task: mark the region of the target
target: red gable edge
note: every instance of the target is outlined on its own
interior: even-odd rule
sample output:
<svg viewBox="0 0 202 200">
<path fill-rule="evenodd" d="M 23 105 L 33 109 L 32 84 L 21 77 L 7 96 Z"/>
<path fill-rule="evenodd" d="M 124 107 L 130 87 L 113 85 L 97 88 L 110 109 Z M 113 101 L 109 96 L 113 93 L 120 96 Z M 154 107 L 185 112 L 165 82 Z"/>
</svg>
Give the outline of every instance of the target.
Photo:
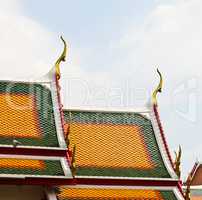
<svg viewBox="0 0 202 200">
<path fill-rule="evenodd" d="M 170 163 L 174 171 L 174 166 L 171 156 L 168 146 L 164 132 L 162 126 L 160 119 L 160 116 L 158 112 L 158 106 L 154 104 L 153 107 L 153 108 L 155 115 L 159 128 L 163 142 L 165 146 L 166 152 L 168 156 Z"/>
</svg>

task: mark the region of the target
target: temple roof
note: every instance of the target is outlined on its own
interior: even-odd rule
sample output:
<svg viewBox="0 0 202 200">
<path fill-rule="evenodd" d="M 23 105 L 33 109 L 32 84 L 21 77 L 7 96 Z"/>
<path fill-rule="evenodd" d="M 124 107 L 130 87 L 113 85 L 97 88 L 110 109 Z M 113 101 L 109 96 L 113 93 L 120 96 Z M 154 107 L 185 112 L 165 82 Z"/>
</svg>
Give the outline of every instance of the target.
<svg viewBox="0 0 202 200">
<path fill-rule="evenodd" d="M 52 80 L 47 81 L 24 82 L 0 81 L 0 178 L 6 177 L 9 178 L 29 178 L 58 179 L 67 179 L 72 178 L 66 154 L 67 148 L 64 137 L 62 120 L 61 107 L 58 96 L 59 90 L 57 81 L 53 76 Z"/>
<path fill-rule="evenodd" d="M 115 199 L 124 200 L 146 200 L 144 199 L 151 200 L 181 200 L 183 199 L 182 195 L 178 192 L 178 189 L 174 187 L 161 188 L 143 187 L 145 188 L 137 187 L 103 187 L 93 186 L 89 187 L 81 186 L 75 186 L 71 187 L 64 187 L 60 188 L 60 192 L 57 196 L 59 200 L 91 200 L 104 199 L 111 200 Z"/>
<path fill-rule="evenodd" d="M 76 173 L 76 177 L 106 177 L 104 178 L 114 177 L 125 178 L 123 177 L 134 178 L 143 178 L 168 179 L 177 179 L 174 171 L 173 171 L 165 149 L 163 141 L 159 133 L 155 132 L 156 127 L 153 113 L 150 109 L 147 113 L 127 112 L 90 111 L 82 110 L 78 111 L 72 110 L 64 110 L 64 114 L 66 122 L 69 125 L 68 132 L 70 140 L 70 150 L 76 144 L 76 155 L 75 159 L 77 168 Z"/>
<path fill-rule="evenodd" d="M 55 112 L 59 112 L 53 108 L 57 106 L 53 100 L 56 96 L 53 91 L 53 84 L 46 84 L 18 82 L 0 81 L 0 123 L 1 127 L 0 132 L 0 145 L 13 145 L 13 141 L 14 139 L 18 141 L 20 145 L 18 146 L 25 146 L 52 147 L 63 148 L 66 146 L 64 140 L 62 142 L 61 137 L 62 135 L 60 130 L 57 130 L 58 120 L 57 116 Z"/>
<path fill-rule="evenodd" d="M 27 156 L 0 155 L 0 177 L 5 177 L 3 176 L 10 177 L 35 177 L 39 176 L 44 177 L 61 177 L 65 178 L 65 176 L 69 174 L 70 176 L 70 171 L 67 170 L 65 166 L 65 162 L 64 158 L 58 158 L 60 157 L 55 158 L 51 157 Z"/>
<path fill-rule="evenodd" d="M 72 178 L 67 153 L 67 148 L 64 136 L 62 106 L 60 100 L 60 91 L 59 80 L 60 76 L 59 63 L 65 59 L 66 44 L 63 38 L 64 48 L 63 52 L 55 64 L 48 74 L 39 79 L 25 82 L 26 81 L 0 81 L 0 182 L 11 183 L 10 180 L 16 183 L 27 184 L 45 184 L 60 185 Z"/>
<path fill-rule="evenodd" d="M 59 83 L 60 75 L 60 62 L 65 60 L 66 48 L 66 42 L 61 38 L 64 44 L 64 49 L 61 55 L 56 62 L 54 68 L 44 77 L 35 81 L 25 82 L 0 81 L 0 183 L 9 184 L 64 185 L 58 195 L 59 200 L 73 199 L 77 200 L 86 199 L 141 199 L 153 200 L 176 199 L 183 200 L 179 179 L 175 172 L 173 162 L 170 155 L 158 113 L 157 98 L 157 94 L 161 91 L 163 80 L 159 70 L 160 81 L 158 86 L 154 91 L 152 97 L 152 101 L 144 111 L 112 111 L 72 110 L 74 109 L 63 110 L 60 97 L 60 87 Z"/>
</svg>

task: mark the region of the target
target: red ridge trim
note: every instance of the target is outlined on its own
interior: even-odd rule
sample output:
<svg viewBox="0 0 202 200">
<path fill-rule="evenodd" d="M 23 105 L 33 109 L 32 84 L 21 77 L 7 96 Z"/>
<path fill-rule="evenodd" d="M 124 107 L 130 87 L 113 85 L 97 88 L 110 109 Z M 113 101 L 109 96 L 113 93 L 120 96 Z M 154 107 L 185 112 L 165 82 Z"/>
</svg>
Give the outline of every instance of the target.
<svg viewBox="0 0 202 200">
<path fill-rule="evenodd" d="M 75 185 L 75 181 L 72 179 L 50 178 L 18 178 L 0 178 L 0 184 L 15 185 L 42 185 L 49 186 L 66 185 Z"/>
<path fill-rule="evenodd" d="M 65 134 L 64 126 L 65 124 L 63 109 L 63 106 L 61 102 L 60 90 L 61 88 L 59 84 L 59 82 L 56 76 L 56 73 L 54 77 L 55 79 L 57 91 L 57 96 L 59 107 L 60 117 L 62 128 L 64 138 L 66 137 Z M 68 155 L 69 151 L 67 149 L 66 151 L 66 160 L 69 167 L 70 165 L 70 156 Z"/>
<path fill-rule="evenodd" d="M 36 149 L 16 147 L 2 147 L 1 145 L 0 150 L 0 154 L 8 154 L 21 155 L 25 155 L 42 156 L 51 156 L 62 157 L 66 157 L 66 152 L 65 148 L 64 150 L 46 149 Z"/>
<path fill-rule="evenodd" d="M 178 181 L 178 183 L 177 187 L 183 197 L 184 197 L 184 193 L 182 187 L 182 181 Z"/>
<path fill-rule="evenodd" d="M 174 163 L 173 163 L 171 155 L 169 150 L 168 145 L 166 141 L 166 139 L 163 129 L 161 122 L 159 112 L 158 114 L 157 104 L 156 106 L 154 103 L 153 108 L 155 115 L 158 125 L 161 135 L 163 142 L 165 146 L 166 152 L 168 156 L 170 163 L 174 171 Z M 181 180 L 178 180 L 177 187 L 180 192 L 182 195 L 183 197 L 184 195 L 184 193 L 182 189 L 182 184 Z"/>
<path fill-rule="evenodd" d="M 15 184 L 20 185 L 45 185 L 49 186 L 60 185 L 94 185 L 123 186 L 138 186 L 165 187 L 178 187 L 178 181 L 176 180 L 171 181 L 157 180 L 136 180 L 116 179 L 99 179 L 79 178 L 72 179 L 58 178 L 34 178 L 27 177 L 25 178 L 0 178 L 0 184 L 4 184 L 13 185 Z"/>
<path fill-rule="evenodd" d="M 107 185 L 124 186 L 163 186 L 169 186 L 167 187 L 176 186 L 174 187 L 178 186 L 178 180 L 143 180 L 139 179 L 141 180 L 120 179 L 99 179 L 81 178 L 76 178 L 76 184 L 93 185 Z"/>
<path fill-rule="evenodd" d="M 191 178 L 193 178 L 200 164 L 196 162 L 193 167 L 190 174 L 191 176 Z"/>
<path fill-rule="evenodd" d="M 58 101 L 59 106 L 60 116 L 62 127 L 64 137 L 65 137 L 64 130 L 64 123 L 65 125 L 64 117 L 63 108 L 61 107 L 63 107 L 61 102 L 60 91 L 60 87 L 59 82 L 56 77 L 56 76 L 55 74 L 55 79 L 57 91 L 57 95 Z"/>
<path fill-rule="evenodd" d="M 157 104 L 156 106 L 154 103 L 153 108 L 157 122 L 158 123 L 158 127 L 159 127 L 162 139 L 165 146 L 166 151 L 171 165 L 174 171 L 174 166 L 171 156 L 168 146 L 168 144 L 167 144 L 164 132 L 162 126 L 160 119 L 159 112 L 158 114 Z"/>
</svg>

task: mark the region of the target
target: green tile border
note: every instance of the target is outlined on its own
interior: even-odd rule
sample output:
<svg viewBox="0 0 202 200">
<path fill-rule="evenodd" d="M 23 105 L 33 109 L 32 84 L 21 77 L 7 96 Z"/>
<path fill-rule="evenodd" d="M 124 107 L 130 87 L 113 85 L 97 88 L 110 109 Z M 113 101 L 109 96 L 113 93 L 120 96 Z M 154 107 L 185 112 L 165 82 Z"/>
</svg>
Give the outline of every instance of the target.
<svg viewBox="0 0 202 200">
<path fill-rule="evenodd" d="M 0 93 L 17 94 L 23 94 L 30 95 L 28 94 L 34 95 L 36 102 L 36 107 L 38 112 L 39 124 L 43 136 L 42 139 L 30 138 L 17 138 L 18 141 L 22 143 L 22 145 L 27 146 L 38 146 L 55 147 L 59 147 L 54 116 L 53 105 L 51 95 L 51 91 L 47 88 L 46 87 L 39 84 L 35 84 L 8 82 L 0 82 Z M 12 145 L 12 142 L 13 138 L 9 137 L 0 137 L 0 144 L 11 145 Z"/>
<path fill-rule="evenodd" d="M 138 113 L 104 113 L 100 112 L 74 111 L 64 111 L 65 120 L 68 122 L 70 121 L 70 116 L 69 112 L 71 112 L 71 121 L 80 123 L 107 124 L 105 123 L 111 124 L 138 125 L 142 131 L 144 139 L 152 161 L 156 167 L 153 169 L 145 169 L 145 170 L 129 168 L 101 168 L 89 167 L 91 168 L 83 167 L 77 167 L 77 176 L 111 176 L 118 177 L 116 176 L 123 177 L 144 177 L 167 178 L 171 178 L 165 166 L 156 140 L 151 121 L 142 115 Z"/>
<path fill-rule="evenodd" d="M 5 174 L 9 175 L 10 174 L 15 175 L 13 174 L 20 175 L 39 175 L 56 176 L 64 176 L 64 173 L 61 164 L 62 163 L 58 160 L 41 160 L 44 161 L 45 167 L 45 169 L 44 170 L 27 168 L 0 168 L 0 174 Z"/>
<path fill-rule="evenodd" d="M 173 191 L 167 190 L 163 191 L 159 191 L 161 195 L 163 198 L 163 199 L 168 200 L 177 200 L 177 198 Z M 59 199 L 59 197 L 57 198 L 60 200 L 104 200 L 101 198 L 63 198 Z M 125 199 L 130 200 L 134 200 L 134 198 L 129 198 L 125 197 L 123 200 Z M 107 200 L 112 200 L 115 198 L 107 198 Z M 159 199 L 150 198 L 152 199 L 147 199 L 150 200 L 157 200 Z M 147 190 L 146 188 L 145 191 Z M 132 188 L 131 190 L 133 190 Z"/>
</svg>

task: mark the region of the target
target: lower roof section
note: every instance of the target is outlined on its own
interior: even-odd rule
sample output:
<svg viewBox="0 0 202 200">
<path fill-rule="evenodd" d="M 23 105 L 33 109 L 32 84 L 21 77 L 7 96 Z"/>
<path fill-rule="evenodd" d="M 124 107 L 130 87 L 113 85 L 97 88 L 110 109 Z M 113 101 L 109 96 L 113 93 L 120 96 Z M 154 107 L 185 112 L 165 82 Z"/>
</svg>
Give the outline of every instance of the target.
<svg viewBox="0 0 202 200">
<path fill-rule="evenodd" d="M 0 155 L 0 179 L 5 178 L 31 178 L 50 178 L 55 179 L 60 178 L 58 179 L 72 178 L 71 173 L 66 160 L 65 157 L 57 157 L 39 156 L 7 155 Z"/>
<path fill-rule="evenodd" d="M 165 188 L 159 187 L 149 187 L 116 187 L 110 187 L 104 186 L 106 187 L 94 186 L 90 186 L 79 185 L 81 186 L 67 187 L 62 187 L 60 188 L 60 192 L 57 196 L 59 200 L 116 200 L 114 199 L 121 200 L 182 200 L 184 199 L 182 195 L 178 190 L 177 188 L 171 187 L 163 187 Z"/>
</svg>

